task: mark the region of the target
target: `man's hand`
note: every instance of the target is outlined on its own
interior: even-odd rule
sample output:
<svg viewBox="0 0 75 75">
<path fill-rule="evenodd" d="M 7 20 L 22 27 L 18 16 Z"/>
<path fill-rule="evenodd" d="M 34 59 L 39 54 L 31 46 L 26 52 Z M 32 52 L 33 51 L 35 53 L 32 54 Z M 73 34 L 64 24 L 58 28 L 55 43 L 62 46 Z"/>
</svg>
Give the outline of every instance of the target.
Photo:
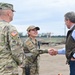
<svg viewBox="0 0 75 75">
<path fill-rule="evenodd" d="M 25 64 L 21 64 L 17 67 L 24 68 L 25 66 Z"/>
<path fill-rule="evenodd" d="M 58 51 L 55 49 L 52 48 L 48 50 L 48 53 L 53 56 L 58 54 Z"/>
<path fill-rule="evenodd" d="M 75 61 L 75 58 L 71 58 L 71 61 Z"/>
</svg>

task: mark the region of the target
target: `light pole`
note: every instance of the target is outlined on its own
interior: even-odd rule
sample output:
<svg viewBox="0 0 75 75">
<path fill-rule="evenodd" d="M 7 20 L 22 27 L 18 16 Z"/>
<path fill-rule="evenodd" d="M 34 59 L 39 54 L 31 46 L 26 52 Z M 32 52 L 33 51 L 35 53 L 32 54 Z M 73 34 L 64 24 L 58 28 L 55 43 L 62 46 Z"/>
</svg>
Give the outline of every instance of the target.
<svg viewBox="0 0 75 75">
<path fill-rule="evenodd" d="M 64 25 L 64 38 L 66 35 L 66 25 Z"/>
</svg>

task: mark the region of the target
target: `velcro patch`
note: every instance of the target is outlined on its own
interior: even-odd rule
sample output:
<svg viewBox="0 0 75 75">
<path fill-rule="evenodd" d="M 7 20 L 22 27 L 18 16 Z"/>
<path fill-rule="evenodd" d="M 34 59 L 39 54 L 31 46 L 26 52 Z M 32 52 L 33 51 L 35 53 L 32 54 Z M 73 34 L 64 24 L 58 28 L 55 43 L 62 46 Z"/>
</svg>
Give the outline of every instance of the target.
<svg viewBox="0 0 75 75">
<path fill-rule="evenodd" d="M 12 37 L 13 36 L 16 36 L 18 33 L 15 31 L 11 32 Z"/>
</svg>

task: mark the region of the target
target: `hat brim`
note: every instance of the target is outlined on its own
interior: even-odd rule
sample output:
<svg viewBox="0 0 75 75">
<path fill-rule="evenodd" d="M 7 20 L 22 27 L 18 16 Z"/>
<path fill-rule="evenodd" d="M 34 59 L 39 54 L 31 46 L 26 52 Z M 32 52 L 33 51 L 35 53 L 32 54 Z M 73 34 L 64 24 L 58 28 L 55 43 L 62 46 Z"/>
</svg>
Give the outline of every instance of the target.
<svg viewBox="0 0 75 75">
<path fill-rule="evenodd" d="M 15 12 L 17 11 L 13 10 L 11 11 Z"/>
<path fill-rule="evenodd" d="M 33 29 L 40 30 L 40 28 L 38 27 L 36 27 Z"/>
</svg>

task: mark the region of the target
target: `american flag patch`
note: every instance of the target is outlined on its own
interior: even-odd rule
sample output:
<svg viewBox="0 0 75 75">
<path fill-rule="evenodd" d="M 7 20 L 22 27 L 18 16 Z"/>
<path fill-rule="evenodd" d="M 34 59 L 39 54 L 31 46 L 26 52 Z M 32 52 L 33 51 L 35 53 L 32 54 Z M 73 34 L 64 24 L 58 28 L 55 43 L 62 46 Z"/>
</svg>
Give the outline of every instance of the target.
<svg viewBox="0 0 75 75">
<path fill-rule="evenodd" d="M 18 34 L 16 33 L 18 32 L 15 31 L 11 32 L 11 34 L 12 36 L 16 36 Z"/>
</svg>

